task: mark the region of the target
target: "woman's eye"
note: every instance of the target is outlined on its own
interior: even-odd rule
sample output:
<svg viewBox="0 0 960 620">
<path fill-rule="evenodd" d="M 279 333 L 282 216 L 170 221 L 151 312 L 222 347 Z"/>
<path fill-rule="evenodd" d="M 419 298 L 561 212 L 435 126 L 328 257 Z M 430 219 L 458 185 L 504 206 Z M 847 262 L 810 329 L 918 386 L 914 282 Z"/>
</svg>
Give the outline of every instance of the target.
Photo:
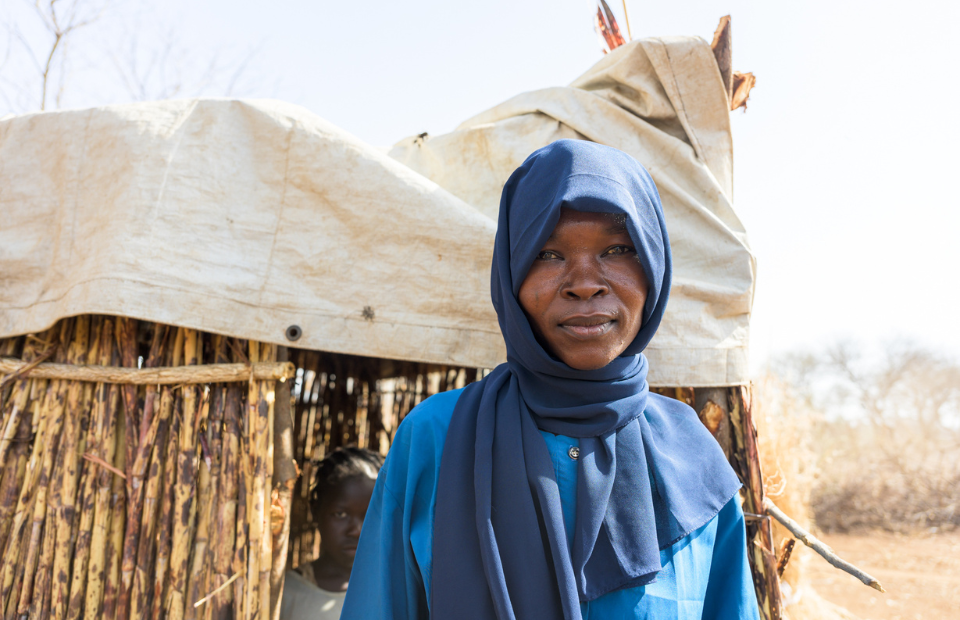
<svg viewBox="0 0 960 620">
<path fill-rule="evenodd" d="M 347 513 L 343 511 L 339 511 L 334 513 L 334 517 L 338 518 L 339 519 L 344 519 L 348 517 Z"/>
<path fill-rule="evenodd" d="M 633 247 L 625 245 L 618 245 L 620 246 L 615 246 L 609 249 L 605 254 L 612 255 L 620 255 L 633 253 L 636 251 Z"/>
<path fill-rule="evenodd" d="M 552 251 L 545 250 L 538 253 L 537 258 L 539 260 L 549 260 L 560 259 L 559 255 Z"/>
</svg>

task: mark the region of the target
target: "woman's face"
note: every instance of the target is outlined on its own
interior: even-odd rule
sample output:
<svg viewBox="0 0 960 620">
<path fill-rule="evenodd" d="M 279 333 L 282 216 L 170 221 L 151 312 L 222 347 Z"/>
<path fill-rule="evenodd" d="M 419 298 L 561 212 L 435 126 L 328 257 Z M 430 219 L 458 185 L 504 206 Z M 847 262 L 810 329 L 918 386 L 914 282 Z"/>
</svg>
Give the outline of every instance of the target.
<svg viewBox="0 0 960 620">
<path fill-rule="evenodd" d="M 648 289 L 648 283 L 631 238 L 623 224 L 612 214 L 580 212 L 564 208 L 554 231 L 542 248 L 519 290 L 519 302 L 527 315 L 537 339 L 548 351 L 574 369 L 587 370 L 602 368 L 620 355 L 635 338 L 641 326 Z"/>
<path fill-rule="evenodd" d="M 352 567 L 356 553 L 363 521 L 376 481 L 365 476 L 354 476 L 344 480 L 321 499 L 318 508 L 318 526 L 321 536 L 321 557 L 348 570 Z"/>
</svg>

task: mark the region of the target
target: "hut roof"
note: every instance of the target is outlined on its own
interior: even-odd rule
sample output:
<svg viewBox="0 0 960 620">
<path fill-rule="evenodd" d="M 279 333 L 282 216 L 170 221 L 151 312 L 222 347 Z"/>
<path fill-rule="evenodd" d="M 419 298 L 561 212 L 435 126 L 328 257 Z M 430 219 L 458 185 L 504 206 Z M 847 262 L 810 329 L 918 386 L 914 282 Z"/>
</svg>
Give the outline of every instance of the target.
<svg viewBox="0 0 960 620">
<path fill-rule="evenodd" d="M 569 86 L 524 93 L 468 121 L 448 135 L 407 138 L 386 155 L 300 107 L 275 101 L 203 99 L 158 102 L 16 116 L 0 123 L 0 337 L 41 331 L 63 317 L 90 312 L 127 316 L 267 342 L 291 345 L 289 326 L 299 326 L 298 347 L 386 358 L 485 367 L 502 362 L 504 348 L 489 297 L 489 269 L 500 189 L 511 171 L 533 150 L 562 137 L 589 139 L 630 152 L 650 170 L 662 194 L 674 251 L 675 277 L 670 306 L 659 334 L 649 348 L 652 385 L 733 385 L 747 380 L 747 336 L 756 265 L 732 205 L 732 148 L 727 97 L 710 45 L 698 38 L 644 39 L 617 49 Z"/>
</svg>

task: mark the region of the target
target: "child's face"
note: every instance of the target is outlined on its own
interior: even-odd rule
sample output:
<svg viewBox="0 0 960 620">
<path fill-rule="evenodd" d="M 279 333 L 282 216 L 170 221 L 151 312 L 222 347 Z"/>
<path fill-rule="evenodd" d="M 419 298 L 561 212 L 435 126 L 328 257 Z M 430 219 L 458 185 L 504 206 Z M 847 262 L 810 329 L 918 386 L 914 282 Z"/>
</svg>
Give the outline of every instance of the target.
<svg viewBox="0 0 960 620">
<path fill-rule="evenodd" d="M 319 504 L 318 524 L 321 536 L 321 558 L 347 569 L 352 568 L 361 531 L 363 520 L 374 488 L 375 480 L 364 476 L 355 476 L 346 479 L 329 491 Z"/>
</svg>

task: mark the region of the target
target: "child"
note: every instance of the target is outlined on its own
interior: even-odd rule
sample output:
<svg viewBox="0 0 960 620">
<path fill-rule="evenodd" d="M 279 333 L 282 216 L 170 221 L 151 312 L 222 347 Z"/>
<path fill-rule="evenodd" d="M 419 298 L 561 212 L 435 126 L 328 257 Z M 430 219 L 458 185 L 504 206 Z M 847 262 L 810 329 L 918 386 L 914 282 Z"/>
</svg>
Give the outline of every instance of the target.
<svg viewBox="0 0 960 620">
<path fill-rule="evenodd" d="M 298 571 L 287 571 L 281 606 L 281 620 L 337 620 L 340 616 L 357 548 L 363 521 L 383 458 L 379 454 L 355 447 L 336 449 L 321 461 L 315 479 L 315 487 L 311 496 L 311 511 L 318 524 L 321 537 L 320 557 L 314 562 L 302 567 Z"/>
</svg>

